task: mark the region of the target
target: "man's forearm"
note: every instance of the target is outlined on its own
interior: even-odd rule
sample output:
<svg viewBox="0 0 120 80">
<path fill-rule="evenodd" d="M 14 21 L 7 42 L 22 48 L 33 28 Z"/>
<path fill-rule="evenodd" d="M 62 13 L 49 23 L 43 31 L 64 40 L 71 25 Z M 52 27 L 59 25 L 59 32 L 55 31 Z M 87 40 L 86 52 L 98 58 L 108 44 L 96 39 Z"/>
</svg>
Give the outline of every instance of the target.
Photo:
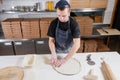
<svg viewBox="0 0 120 80">
<path fill-rule="evenodd" d="M 52 55 L 56 55 L 54 42 L 54 39 L 51 39 L 50 37 L 49 42 L 49 47 Z"/>
<path fill-rule="evenodd" d="M 77 38 L 72 41 L 74 42 L 72 47 L 70 51 L 66 57 L 65 58 L 66 60 L 70 59 L 73 55 L 74 54 L 76 53 L 80 46 L 80 38 Z"/>
</svg>

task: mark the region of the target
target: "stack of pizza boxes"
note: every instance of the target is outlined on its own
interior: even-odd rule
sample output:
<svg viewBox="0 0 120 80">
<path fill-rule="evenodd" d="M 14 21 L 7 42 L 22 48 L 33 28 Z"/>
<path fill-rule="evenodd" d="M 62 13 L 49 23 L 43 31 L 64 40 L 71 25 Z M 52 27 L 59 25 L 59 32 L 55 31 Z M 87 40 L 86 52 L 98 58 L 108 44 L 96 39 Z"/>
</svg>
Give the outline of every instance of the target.
<svg viewBox="0 0 120 80">
<path fill-rule="evenodd" d="M 80 31 L 80 35 L 83 36 L 91 36 L 93 31 L 93 19 L 89 18 L 91 17 L 86 16 L 82 16 L 80 17 L 75 17 L 75 20 L 78 22 Z"/>
<path fill-rule="evenodd" d="M 41 18 L 40 21 L 40 26 L 41 38 L 48 38 L 47 34 L 51 21 L 55 18 Z"/>
<path fill-rule="evenodd" d="M 97 42 L 94 40 L 84 40 L 84 52 L 96 52 L 97 50 Z"/>
<path fill-rule="evenodd" d="M 25 20 L 21 21 L 21 25 L 23 36 L 23 38 L 40 38 L 40 32 L 39 29 L 40 31 L 39 23 L 39 19 L 35 18 L 33 18 L 29 19 L 31 18 L 26 19 L 28 18 L 24 19 Z"/>
<path fill-rule="evenodd" d="M 22 18 L 11 18 L 7 19 L 3 21 L 2 21 L 1 25 L 2 23 L 2 29 L 4 34 L 4 38 L 7 39 L 21 39 L 22 37 L 21 24 L 20 24 L 22 20 Z"/>
<path fill-rule="evenodd" d="M 104 39 L 103 38 L 99 38 L 97 39 L 96 39 L 98 47 L 97 50 L 99 52 L 106 52 L 110 51 L 109 47 L 104 43 Z"/>
<path fill-rule="evenodd" d="M 87 36 L 91 36 L 93 31 L 93 19 L 89 17 L 84 17 L 85 24 L 84 27 L 84 35 Z"/>
</svg>

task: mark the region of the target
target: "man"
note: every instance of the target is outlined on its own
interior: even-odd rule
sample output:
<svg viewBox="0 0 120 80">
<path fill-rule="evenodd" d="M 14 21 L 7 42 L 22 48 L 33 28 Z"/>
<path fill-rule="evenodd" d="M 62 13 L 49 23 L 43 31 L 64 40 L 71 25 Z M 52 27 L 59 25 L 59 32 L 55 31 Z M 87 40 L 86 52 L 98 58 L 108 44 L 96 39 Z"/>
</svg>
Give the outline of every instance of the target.
<svg viewBox="0 0 120 80">
<path fill-rule="evenodd" d="M 61 0 L 57 2 L 55 8 L 57 13 L 57 17 L 59 18 L 57 18 L 51 22 L 47 35 L 49 36 L 49 45 L 52 56 L 52 64 L 53 64 L 58 67 L 65 63 L 68 60 L 72 57 L 74 53 L 77 53 L 75 52 L 79 49 L 80 45 L 80 32 L 79 27 L 77 22 L 73 20 L 70 16 L 70 7 L 69 3 L 65 0 Z M 58 59 L 56 53 L 68 53 L 64 58 L 60 59 Z"/>
</svg>

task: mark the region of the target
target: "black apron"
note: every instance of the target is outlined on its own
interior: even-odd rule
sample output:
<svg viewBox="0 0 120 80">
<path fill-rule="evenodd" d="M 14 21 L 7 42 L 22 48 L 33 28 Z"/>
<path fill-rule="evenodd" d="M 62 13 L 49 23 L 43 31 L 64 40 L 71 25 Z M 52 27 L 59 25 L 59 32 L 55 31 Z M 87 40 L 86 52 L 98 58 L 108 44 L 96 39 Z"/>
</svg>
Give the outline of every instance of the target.
<svg viewBox="0 0 120 80">
<path fill-rule="evenodd" d="M 59 53 L 68 53 L 70 50 L 73 44 L 73 38 L 70 27 L 70 19 L 68 22 L 68 29 L 65 31 L 61 30 L 59 27 L 59 19 L 57 25 L 56 29 L 55 42 L 56 52 Z M 67 26 L 66 25 L 66 27 L 67 27 Z"/>
</svg>

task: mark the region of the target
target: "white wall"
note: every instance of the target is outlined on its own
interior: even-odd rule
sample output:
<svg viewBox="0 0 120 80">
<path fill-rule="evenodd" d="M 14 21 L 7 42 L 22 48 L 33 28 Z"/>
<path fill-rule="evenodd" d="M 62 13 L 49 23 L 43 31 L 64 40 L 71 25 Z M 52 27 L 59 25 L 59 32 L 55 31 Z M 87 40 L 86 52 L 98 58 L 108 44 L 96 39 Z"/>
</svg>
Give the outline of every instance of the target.
<svg viewBox="0 0 120 80">
<path fill-rule="evenodd" d="M 32 6 L 36 4 L 34 3 L 41 2 L 43 4 L 42 7 L 42 9 L 45 9 L 45 5 L 46 1 L 54 1 L 55 3 L 60 0 L 3 0 L 3 2 L 4 3 L 0 4 L 0 11 L 4 9 L 5 10 L 9 10 L 13 7 L 11 6 Z"/>
<path fill-rule="evenodd" d="M 108 4 L 107 8 L 105 12 L 105 14 L 103 22 L 105 24 L 110 24 L 112 16 L 113 8 L 114 8 L 115 0 L 108 0 Z"/>
</svg>

